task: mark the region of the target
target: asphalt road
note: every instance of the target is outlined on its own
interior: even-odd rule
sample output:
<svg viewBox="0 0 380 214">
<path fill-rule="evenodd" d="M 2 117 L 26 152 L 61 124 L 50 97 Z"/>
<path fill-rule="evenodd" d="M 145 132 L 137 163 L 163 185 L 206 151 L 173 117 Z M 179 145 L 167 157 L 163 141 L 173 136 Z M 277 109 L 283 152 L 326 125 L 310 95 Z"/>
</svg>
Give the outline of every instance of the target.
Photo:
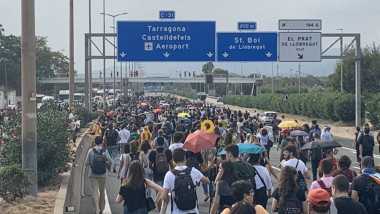
<svg viewBox="0 0 380 214">
<path fill-rule="evenodd" d="M 120 187 L 120 182 L 117 178 L 117 174 L 111 172 L 107 174 L 107 183 L 106 187 L 107 197 L 106 209 L 103 214 L 123 214 L 123 209 L 122 204 L 114 203 Z M 87 176 L 88 170 L 88 166 L 84 173 L 84 176 L 82 182 L 83 187 L 82 189 L 84 197 L 81 199 L 81 203 L 80 214 L 93 214 L 94 211 L 91 199 L 91 191 L 90 182 Z M 342 155 L 347 155 L 352 161 L 351 169 L 356 170 L 354 171 L 359 172 L 359 166 L 356 162 L 356 154 L 355 150 L 351 148 L 353 139 L 349 139 L 345 138 L 335 137 L 334 139 L 339 142 L 343 146 L 340 148 L 338 148 L 338 153 L 335 157 L 339 158 Z M 271 150 L 270 155 L 270 159 L 273 167 L 279 178 L 280 170 L 278 167 L 280 158 L 280 150 L 277 150 L 277 146 L 275 144 Z M 198 198 L 198 202 L 200 213 L 204 214 L 208 213 L 209 207 L 209 202 L 203 202 L 204 196 L 202 187 L 197 188 Z M 380 163 L 380 155 L 378 155 L 378 145 L 376 145 L 374 149 L 375 157 L 375 163 Z M 272 177 L 273 190 L 277 187 L 278 183 L 276 179 Z M 271 200 L 272 199 L 268 200 L 267 209 L 270 214 Z M 310 175 L 312 175 L 310 162 L 308 162 L 307 165 Z M 170 213 L 170 204 L 167 209 L 167 213 Z M 150 213 L 158 213 L 156 210 Z M 309 181 L 309 186 L 311 185 L 311 181 Z M 152 196 L 154 199 L 154 190 Z M 267 128 L 270 130 L 270 127 Z"/>
</svg>

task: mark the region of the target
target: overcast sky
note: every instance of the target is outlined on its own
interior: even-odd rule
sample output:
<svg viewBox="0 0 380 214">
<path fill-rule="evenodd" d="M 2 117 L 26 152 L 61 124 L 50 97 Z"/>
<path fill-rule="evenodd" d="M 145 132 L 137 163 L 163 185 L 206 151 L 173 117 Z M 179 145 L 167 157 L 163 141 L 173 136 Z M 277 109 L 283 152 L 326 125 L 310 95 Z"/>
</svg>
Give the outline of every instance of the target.
<svg viewBox="0 0 380 214">
<path fill-rule="evenodd" d="M 120 16 L 118 20 L 158 20 L 159 10 L 176 10 L 176 20 L 216 20 L 216 31 L 236 31 L 238 21 L 257 21 L 257 31 L 278 31 L 278 19 L 322 19 L 322 33 L 338 33 L 337 28 L 343 28 L 345 33 L 361 33 L 362 48 L 373 43 L 380 44 L 380 0 L 363 0 L 359 1 L 349 0 L 267 0 L 263 1 L 253 0 L 193 0 L 189 1 L 177 0 L 106 0 L 106 13 L 115 14 L 127 12 L 127 15 Z M 64 54 L 69 55 L 69 0 L 35 0 L 36 28 L 36 35 L 48 37 L 48 44 L 53 50 L 58 51 L 64 50 Z M 84 69 L 84 34 L 88 32 L 88 0 L 74 0 L 75 50 L 75 69 L 81 73 Z M 21 0 L 0 0 L 0 22 L 5 29 L 6 34 L 21 35 Z M 142 63 L 148 73 L 153 73 L 157 76 L 173 74 L 175 70 L 200 70 L 201 63 Z M 261 73 L 265 73 L 269 63 L 217 63 L 217 66 L 233 70 L 244 68 L 244 73 L 255 72 L 258 68 Z M 102 9 L 102 0 L 92 0 L 92 31 L 102 33 L 103 29 Z M 289 68 L 297 66 L 291 63 L 280 63 L 280 72 L 289 74 Z M 112 32 L 112 18 L 106 16 L 106 32 Z M 102 70 L 101 59 L 93 62 L 93 70 Z M 318 63 L 302 63 L 304 67 L 309 68 L 306 73 L 313 73 L 312 68 Z M 323 40 L 322 46 L 326 47 L 330 45 L 329 41 Z M 114 63 L 110 60 L 106 62 L 108 68 Z M 109 47 L 106 49 L 111 53 L 113 48 Z M 328 67 L 324 72 L 331 73 Z M 352 42 L 345 39 L 345 44 Z M 95 41 L 101 47 L 100 41 Z"/>
</svg>

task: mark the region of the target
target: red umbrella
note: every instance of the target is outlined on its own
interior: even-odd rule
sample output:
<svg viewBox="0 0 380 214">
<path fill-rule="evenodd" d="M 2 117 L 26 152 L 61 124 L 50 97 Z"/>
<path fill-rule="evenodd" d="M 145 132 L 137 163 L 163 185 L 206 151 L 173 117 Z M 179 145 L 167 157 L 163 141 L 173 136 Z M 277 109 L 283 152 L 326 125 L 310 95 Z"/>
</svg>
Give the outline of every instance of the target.
<svg viewBox="0 0 380 214">
<path fill-rule="evenodd" d="M 201 131 L 188 135 L 183 146 L 183 148 L 195 153 L 199 152 L 203 150 L 209 149 L 214 147 L 218 135 L 201 130 Z"/>
<path fill-rule="evenodd" d="M 114 115 L 117 115 L 117 112 L 113 111 L 111 111 L 107 113 L 107 116 L 110 117 L 114 117 Z"/>
<path fill-rule="evenodd" d="M 155 109 L 154 108 L 153 113 L 161 113 L 165 110 L 161 109 Z"/>
</svg>

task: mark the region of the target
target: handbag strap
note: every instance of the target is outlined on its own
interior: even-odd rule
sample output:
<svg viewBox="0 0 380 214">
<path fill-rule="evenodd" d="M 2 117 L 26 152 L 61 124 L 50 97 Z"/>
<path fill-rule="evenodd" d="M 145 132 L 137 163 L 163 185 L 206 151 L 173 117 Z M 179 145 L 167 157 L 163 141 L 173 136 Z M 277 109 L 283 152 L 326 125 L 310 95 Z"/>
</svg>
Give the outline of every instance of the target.
<svg viewBox="0 0 380 214">
<path fill-rule="evenodd" d="M 259 177 L 265 188 L 267 189 L 267 187 L 264 181 L 258 172 L 255 167 L 254 168 L 253 166 L 254 170 Z"/>
</svg>

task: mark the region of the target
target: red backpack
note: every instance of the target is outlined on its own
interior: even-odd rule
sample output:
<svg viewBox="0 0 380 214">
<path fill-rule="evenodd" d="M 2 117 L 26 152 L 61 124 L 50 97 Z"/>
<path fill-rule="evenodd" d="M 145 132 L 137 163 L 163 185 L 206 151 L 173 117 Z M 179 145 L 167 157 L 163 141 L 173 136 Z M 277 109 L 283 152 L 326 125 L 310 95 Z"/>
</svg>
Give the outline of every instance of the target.
<svg viewBox="0 0 380 214">
<path fill-rule="evenodd" d="M 317 183 L 320 185 L 321 189 L 326 190 L 324 191 L 328 191 L 327 192 L 331 198 L 332 194 L 332 191 L 330 186 L 329 188 L 327 187 L 326 186 L 323 181 L 319 179 L 318 181 L 317 179 Z"/>
</svg>

